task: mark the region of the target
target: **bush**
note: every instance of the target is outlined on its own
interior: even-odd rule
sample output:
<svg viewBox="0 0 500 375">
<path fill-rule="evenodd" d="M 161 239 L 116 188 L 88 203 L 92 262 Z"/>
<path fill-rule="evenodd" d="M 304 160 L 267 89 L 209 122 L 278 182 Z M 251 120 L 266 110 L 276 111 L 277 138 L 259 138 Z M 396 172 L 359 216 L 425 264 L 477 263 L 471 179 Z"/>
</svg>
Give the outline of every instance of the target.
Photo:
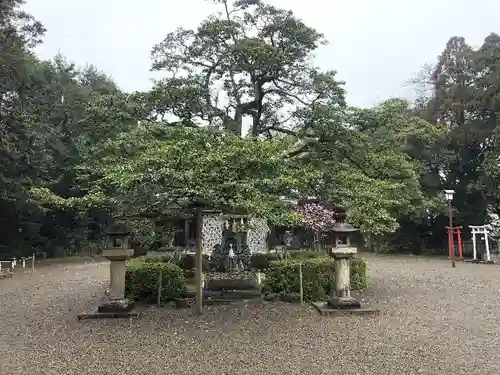
<svg viewBox="0 0 500 375">
<path fill-rule="evenodd" d="M 196 258 L 194 254 L 189 254 L 169 253 L 169 254 L 154 256 L 137 258 L 143 261 L 149 263 L 170 263 L 174 264 L 178 266 L 183 270 L 194 270 L 196 265 Z M 202 263 L 203 272 L 210 272 L 210 260 L 208 255 L 203 255 L 203 265 Z"/>
<path fill-rule="evenodd" d="M 138 258 L 141 260 L 148 263 L 174 263 L 174 264 L 178 262 L 178 257 L 177 257 L 172 253 L 173 254 L 169 254 L 161 255 L 144 257 Z"/>
<path fill-rule="evenodd" d="M 162 271 L 161 298 L 162 301 L 168 301 L 177 300 L 184 297 L 187 291 L 186 282 L 181 268 L 174 264 L 167 262 L 151 262 L 140 259 L 135 259 L 127 262 L 126 272 L 125 291 L 127 298 L 153 303 L 157 301 L 159 272 Z"/>
<path fill-rule="evenodd" d="M 300 287 L 299 264 L 302 263 L 303 285 L 304 300 L 309 301 L 317 301 L 322 300 L 329 295 L 335 290 L 335 278 L 334 259 L 325 256 L 310 258 L 272 261 L 266 275 L 263 288 L 265 292 L 280 293 L 278 294 L 300 293 Z M 366 287 L 366 262 L 360 258 L 352 258 L 350 263 L 351 287 L 354 290 Z"/>
<path fill-rule="evenodd" d="M 295 259 L 302 259 L 317 258 L 329 256 L 323 251 L 307 250 L 302 250 L 300 251 L 292 251 L 288 252 L 288 258 Z"/>
<path fill-rule="evenodd" d="M 275 261 L 280 259 L 278 255 L 276 254 L 255 253 L 251 255 L 250 260 L 250 268 L 253 269 L 261 271 L 268 269 L 270 267 L 270 263 L 271 261 Z"/>
<path fill-rule="evenodd" d="M 184 254 L 180 259 L 177 263 L 177 264 L 181 269 L 186 270 L 190 270 L 195 269 L 196 265 L 196 259 L 195 255 L 191 254 Z"/>
<path fill-rule="evenodd" d="M 196 256 L 193 254 L 184 254 L 176 264 L 182 269 L 185 270 L 194 270 L 196 267 Z M 202 267 L 204 273 L 210 272 L 210 260 L 209 256 L 204 254 L 203 256 Z"/>
<path fill-rule="evenodd" d="M 286 255 L 282 254 L 281 256 L 275 253 L 270 253 L 266 254 L 262 253 L 256 253 L 251 255 L 250 261 L 250 265 L 251 269 L 261 270 L 265 270 L 269 268 L 272 261 L 281 260 Z M 290 251 L 287 253 L 288 259 L 303 259 L 323 257 L 327 256 L 325 252 L 321 251 L 307 250 L 303 250 L 297 251 Z"/>
<path fill-rule="evenodd" d="M 350 259 L 350 284 L 352 290 L 357 290 L 366 289 L 368 282 L 366 272 L 367 274 L 367 264 L 365 260 L 361 258 L 355 257 Z"/>
</svg>

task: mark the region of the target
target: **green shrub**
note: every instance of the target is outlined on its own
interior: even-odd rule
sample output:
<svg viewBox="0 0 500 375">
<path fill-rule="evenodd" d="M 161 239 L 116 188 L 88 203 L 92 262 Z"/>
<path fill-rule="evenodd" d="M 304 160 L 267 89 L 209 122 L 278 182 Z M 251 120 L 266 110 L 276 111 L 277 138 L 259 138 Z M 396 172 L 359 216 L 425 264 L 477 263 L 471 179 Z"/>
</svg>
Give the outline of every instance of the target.
<svg viewBox="0 0 500 375">
<path fill-rule="evenodd" d="M 151 262 L 140 259 L 135 259 L 127 262 L 126 270 L 125 293 L 127 297 L 131 299 L 150 302 L 151 303 L 156 302 L 158 293 L 158 282 L 160 270 L 162 272 L 161 295 L 161 301 L 168 301 L 177 300 L 185 295 L 187 290 L 186 283 L 182 269 L 176 265 L 168 262 Z"/>
<path fill-rule="evenodd" d="M 251 255 L 250 264 L 251 269 L 261 270 L 265 270 L 269 268 L 271 262 L 282 259 L 286 255 L 282 254 L 281 256 L 275 253 L 270 253 L 266 254 L 262 253 L 256 253 Z M 293 251 L 289 251 L 287 254 L 288 259 L 303 259 L 323 257 L 327 256 L 325 252 L 321 251 L 307 250 L 297 250 Z"/>
<path fill-rule="evenodd" d="M 178 265 L 181 269 L 186 270 L 194 270 L 196 263 L 196 258 L 194 254 L 189 254 L 169 253 L 169 254 L 154 256 L 136 258 L 145 262 L 150 263 L 170 263 Z M 202 267 L 204 272 L 210 272 L 210 260 L 208 255 L 203 255 L 203 263 Z"/>
<path fill-rule="evenodd" d="M 318 258 L 328 256 L 324 251 L 306 250 L 302 250 L 298 251 L 289 251 L 288 254 L 288 258 L 295 259 L 301 259 Z"/>
<path fill-rule="evenodd" d="M 176 263 L 181 269 L 186 270 L 194 270 L 196 267 L 196 256 L 193 254 L 186 254 L 181 256 L 180 260 Z M 204 273 L 210 272 L 210 260 L 209 256 L 204 254 L 203 257 L 202 264 L 202 268 Z"/>
<path fill-rule="evenodd" d="M 296 260 L 292 259 L 286 260 L 272 261 L 270 267 L 266 273 L 266 277 L 264 283 L 264 290 L 270 292 L 283 294 L 296 293 L 300 293 L 299 263 L 302 263 L 303 285 L 304 299 L 307 301 L 318 301 L 322 299 L 333 290 L 335 280 L 334 275 L 334 263 L 332 258 L 322 257 L 324 258 L 313 258 L 301 260 Z"/>
<path fill-rule="evenodd" d="M 278 255 L 276 254 L 255 253 L 251 255 L 250 260 L 250 267 L 251 269 L 260 270 L 260 271 L 268 269 L 271 261 L 275 261 L 280 259 Z"/>
<path fill-rule="evenodd" d="M 141 257 L 140 260 L 141 260 L 148 263 L 174 263 L 174 264 L 178 261 L 176 257 L 175 258 L 175 254 L 171 253 L 172 254 L 158 255 L 157 256 Z"/>
<path fill-rule="evenodd" d="M 196 263 L 196 259 L 195 255 L 191 254 L 184 254 L 180 259 L 177 264 L 181 269 L 186 270 L 190 270 L 195 269 Z"/>
<path fill-rule="evenodd" d="M 295 293 L 300 293 L 300 287 L 299 264 L 302 263 L 303 285 L 304 300 L 309 301 L 318 301 L 323 299 L 335 290 L 335 275 L 334 260 L 327 256 L 322 256 L 312 258 L 272 261 L 266 275 L 263 288 L 265 292 L 269 292 L 282 294 Z M 355 290 L 366 287 L 366 263 L 363 259 L 357 258 L 352 258 L 350 263 L 351 267 L 351 289 Z"/>
<path fill-rule="evenodd" d="M 350 284 L 352 290 L 360 290 L 366 288 L 368 282 L 366 272 L 367 274 L 367 264 L 365 260 L 357 257 L 350 258 Z"/>
</svg>

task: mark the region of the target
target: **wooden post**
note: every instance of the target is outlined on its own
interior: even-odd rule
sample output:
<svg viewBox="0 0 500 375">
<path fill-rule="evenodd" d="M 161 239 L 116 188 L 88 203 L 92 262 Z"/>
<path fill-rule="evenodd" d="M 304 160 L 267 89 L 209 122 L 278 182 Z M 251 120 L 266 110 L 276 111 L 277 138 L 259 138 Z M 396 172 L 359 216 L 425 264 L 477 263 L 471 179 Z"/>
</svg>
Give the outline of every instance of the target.
<svg viewBox="0 0 500 375">
<path fill-rule="evenodd" d="M 185 249 L 188 249 L 189 247 L 189 237 L 190 239 L 189 230 L 189 219 L 185 219 L 184 222 L 184 235 L 185 245 Z"/>
<path fill-rule="evenodd" d="M 158 282 L 157 299 L 157 305 L 159 309 L 161 307 L 161 303 L 162 285 L 162 270 L 160 269 L 158 277 Z"/>
<path fill-rule="evenodd" d="M 201 208 L 197 208 L 196 211 L 196 279 L 196 313 L 202 315 L 203 293 L 203 282 L 202 263 L 203 259 L 202 252 L 202 212 Z"/>
<path fill-rule="evenodd" d="M 453 232 L 452 228 L 448 227 L 448 250 L 449 254 L 448 259 L 452 260 L 452 253 L 453 253 L 455 249 L 454 250 L 453 236 Z"/>
<path fill-rule="evenodd" d="M 34 276 L 35 272 L 35 253 L 33 253 L 32 256 L 32 276 Z"/>
<path fill-rule="evenodd" d="M 299 263 L 299 272 L 300 290 L 300 301 L 302 305 L 304 303 L 303 292 L 303 278 L 302 267 L 302 263 Z"/>
</svg>

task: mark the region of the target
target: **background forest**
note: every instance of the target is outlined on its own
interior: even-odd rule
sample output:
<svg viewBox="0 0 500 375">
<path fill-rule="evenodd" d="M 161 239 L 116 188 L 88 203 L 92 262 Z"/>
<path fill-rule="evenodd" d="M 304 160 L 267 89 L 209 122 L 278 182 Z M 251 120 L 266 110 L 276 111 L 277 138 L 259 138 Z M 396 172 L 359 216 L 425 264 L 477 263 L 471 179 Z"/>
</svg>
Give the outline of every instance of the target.
<svg viewBox="0 0 500 375">
<path fill-rule="evenodd" d="M 360 228 L 368 247 L 377 251 L 421 251 L 423 246 L 445 253 L 447 214 L 442 189 L 455 189 L 454 214 L 456 225 L 482 225 L 500 211 L 500 36 L 492 32 L 478 49 L 471 48 L 463 37 L 451 37 L 438 58 L 413 81 L 423 93 L 414 103 L 395 98 L 371 108 L 355 108 L 346 103 L 344 87 L 333 71 L 323 71 L 314 65 L 314 51 L 325 41 L 322 35 L 287 10 L 264 4 L 230 4 L 223 0 L 215 1 L 214 12 L 195 29 L 173 29 L 151 49 L 152 70 L 163 73 L 149 92 L 123 92 L 106 74 L 94 66 L 78 67 L 61 56 L 43 62 L 34 54 L 34 46 L 43 42 L 44 26 L 22 10 L 22 0 L 3 0 L 0 5 L 0 245 L 0 258 L 35 253 L 46 256 L 60 256 L 100 248 L 106 223 L 125 202 L 130 215 L 150 217 L 133 221 L 136 246 L 146 250 L 155 240 L 154 217 L 173 205 L 188 201 L 208 207 L 247 212 L 267 218 L 274 225 L 289 227 L 300 224 L 300 216 L 281 198 L 298 199 L 314 196 L 327 205 L 346 209 L 349 221 Z"/>
</svg>

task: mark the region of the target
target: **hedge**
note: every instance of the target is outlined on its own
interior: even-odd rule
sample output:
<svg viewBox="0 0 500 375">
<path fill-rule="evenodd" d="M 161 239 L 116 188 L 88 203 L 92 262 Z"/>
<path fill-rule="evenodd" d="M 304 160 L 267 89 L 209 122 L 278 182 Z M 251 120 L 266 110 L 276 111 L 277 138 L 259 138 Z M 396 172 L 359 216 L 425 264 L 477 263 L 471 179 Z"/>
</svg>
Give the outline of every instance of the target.
<svg viewBox="0 0 500 375">
<path fill-rule="evenodd" d="M 367 264 L 365 260 L 357 257 L 350 258 L 350 285 L 352 290 L 358 290 L 365 289 L 368 283 L 367 276 Z"/>
<path fill-rule="evenodd" d="M 137 301 L 156 302 L 158 293 L 158 282 L 160 270 L 162 272 L 161 297 L 161 301 L 170 301 L 177 300 L 184 297 L 187 291 L 186 281 L 183 274 L 183 270 L 177 265 L 167 262 L 156 262 L 146 261 L 143 259 L 138 258 L 127 262 L 126 268 L 125 289 L 125 295 L 129 298 Z"/>
<path fill-rule="evenodd" d="M 272 261 L 282 260 L 285 255 L 284 254 L 268 253 L 269 254 L 261 253 L 256 253 L 251 256 L 251 268 L 257 270 L 263 271 L 269 268 Z M 327 255 L 324 251 L 308 250 L 292 250 L 287 253 L 288 260 L 298 259 L 319 258 L 327 256 Z"/>
<path fill-rule="evenodd" d="M 271 261 L 270 267 L 267 271 L 263 287 L 264 292 L 278 293 L 284 295 L 292 293 L 300 293 L 300 287 L 299 264 L 302 263 L 303 285 L 304 300 L 309 301 L 319 301 L 332 294 L 335 289 L 335 271 L 333 258 L 326 256 L 321 256 L 312 258 Z M 351 289 L 355 290 L 365 288 L 367 284 L 366 275 L 366 262 L 360 258 L 351 258 L 350 263 Z"/>
<path fill-rule="evenodd" d="M 258 270 L 262 271 L 267 270 L 270 266 L 271 261 L 276 261 L 280 259 L 280 257 L 276 254 L 255 253 L 251 255 L 250 262 L 250 267 L 255 270 Z"/>
<path fill-rule="evenodd" d="M 288 252 L 288 258 L 291 259 L 301 259 L 320 258 L 329 256 L 323 251 L 309 250 L 301 250 L 299 251 L 292 251 Z"/>
<path fill-rule="evenodd" d="M 136 258 L 149 263 L 170 263 L 174 264 L 178 266 L 184 270 L 194 270 L 196 263 L 196 259 L 195 255 L 191 254 L 184 254 L 179 257 L 179 256 L 173 253 L 171 254 L 159 255 L 155 256 Z M 203 257 L 203 262 L 202 264 L 203 272 L 210 272 L 210 266 L 209 259 L 208 255 L 204 254 Z"/>
<path fill-rule="evenodd" d="M 149 263 L 172 263 L 176 264 L 179 260 L 180 259 L 176 258 L 174 254 L 167 254 L 163 255 L 147 256 L 143 256 L 135 259 L 138 260 Z"/>
<path fill-rule="evenodd" d="M 196 267 L 196 256 L 193 254 L 184 254 L 176 264 L 182 269 L 185 270 L 194 270 Z M 204 254 L 203 255 L 202 264 L 202 268 L 204 273 L 210 272 L 210 259 L 208 255 Z"/>
</svg>

